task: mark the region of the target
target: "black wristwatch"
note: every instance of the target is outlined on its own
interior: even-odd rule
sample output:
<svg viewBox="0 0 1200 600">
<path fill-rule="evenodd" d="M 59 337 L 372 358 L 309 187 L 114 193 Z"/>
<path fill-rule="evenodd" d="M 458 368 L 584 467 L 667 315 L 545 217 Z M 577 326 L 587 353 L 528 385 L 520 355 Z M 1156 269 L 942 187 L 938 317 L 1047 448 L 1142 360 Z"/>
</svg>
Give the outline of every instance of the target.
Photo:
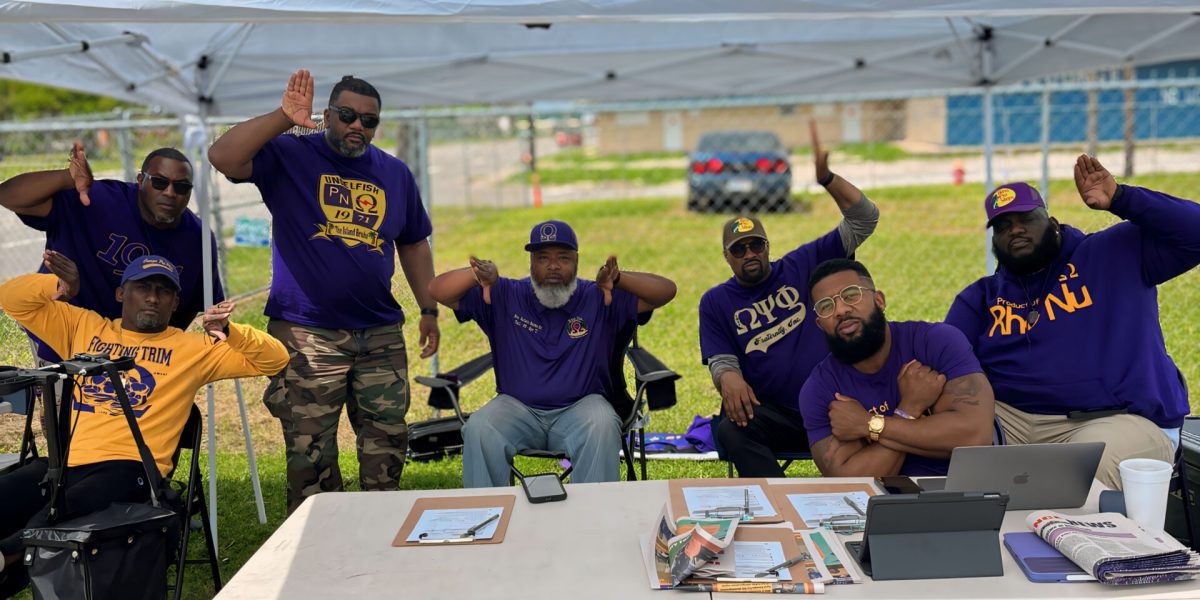
<svg viewBox="0 0 1200 600">
<path fill-rule="evenodd" d="M 421 316 L 432 316 L 437 317 L 439 313 L 437 306 L 432 308 L 423 308 L 419 311 Z"/>
</svg>

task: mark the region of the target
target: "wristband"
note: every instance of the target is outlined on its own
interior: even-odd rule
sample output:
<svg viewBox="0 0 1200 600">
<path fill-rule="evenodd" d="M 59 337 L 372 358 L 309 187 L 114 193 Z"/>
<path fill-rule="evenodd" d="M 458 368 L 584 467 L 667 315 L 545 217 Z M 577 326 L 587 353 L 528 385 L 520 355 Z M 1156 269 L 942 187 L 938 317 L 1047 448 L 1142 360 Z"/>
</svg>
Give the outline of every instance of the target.
<svg viewBox="0 0 1200 600">
<path fill-rule="evenodd" d="M 421 316 L 430 316 L 437 317 L 439 313 L 438 308 L 435 307 L 431 308 L 423 308 L 419 311 Z"/>
<path fill-rule="evenodd" d="M 894 410 L 894 415 L 905 419 L 912 420 L 916 420 L 920 417 L 913 416 L 899 408 Z"/>
<path fill-rule="evenodd" d="M 836 176 L 837 175 L 833 172 L 831 170 L 828 176 L 822 180 L 818 180 L 819 186 L 826 187 L 832 183 Z"/>
</svg>

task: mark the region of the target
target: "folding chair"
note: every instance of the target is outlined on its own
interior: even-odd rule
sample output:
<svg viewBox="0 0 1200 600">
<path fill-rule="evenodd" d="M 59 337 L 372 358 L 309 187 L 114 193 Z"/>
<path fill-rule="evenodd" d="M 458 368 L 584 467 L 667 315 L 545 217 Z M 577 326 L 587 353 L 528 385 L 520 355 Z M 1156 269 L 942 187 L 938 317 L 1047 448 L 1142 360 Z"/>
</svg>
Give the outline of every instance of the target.
<svg viewBox="0 0 1200 600">
<path fill-rule="evenodd" d="M 205 497 L 199 462 L 199 450 L 202 444 L 203 418 L 197 406 L 193 405 L 179 442 L 173 461 L 177 467 L 181 450 L 190 450 L 186 484 L 171 478 L 171 483 L 178 487 L 182 497 L 174 501 L 181 520 L 181 533 L 173 562 L 176 570 L 174 586 L 167 586 L 174 591 L 173 598 L 177 600 L 181 597 L 185 565 L 208 563 L 210 570 L 215 592 L 219 592 L 222 584 Z M 188 552 L 190 535 L 193 529 L 202 531 L 207 549 L 207 558 L 189 559 Z M 193 515 L 198 515 L 199 523 L 192 520 Z"/>
<path fill-rule="evenodd" d="M 637 441 L 644 441 L 644 428 L 648 420 L 647 410 L 660 410 L 672 407 L 676 402 L 674 383 L 680 376 L 672 371 L 637 342 L 636 335 L 638 324 L 632 323 L 619 332 L 610 366 L 613 377 L 606 396 L 621 420 L 622 448 L 626 464 L 627 480 L 637 480 L 633 459 Z M 429 404 L 436 409 L 452 409 L 460 423 L 465 424 L 470 415 L 462 411 L 459 402 L 461 387 L 476 379 L 494 365 L 493 358 L 489 352 L 435 377 L 416 376 L 415 381 L 431 388 Z M 622 364 L 627 357 L 634 367 L 636 388 L 634 396 L 630 398 Z M 539 450 L 523 450 L 518 455 L 538 458 L 559 459 L 568 458 L 565 453 Z M 646 459 L 643 452 L 639 457 L 642 479 L 646 478 Z M 565 481 L 573 470 L 569 465 L 558 478 Z M 520 472 L 513 472 L 513 478 Z"/>
<path fill-rule="evenodd" d="M 0 473 L 15 469 L 25 465 L 29 460 L 38 458 L 38 452 L 32 428 L 35 400 L 35 388 L 30 385 L 31 380 L 18 374 L 16 367 L 0 366 L 0 414 L 10 414 L 23 415 L 25 420 L 21 442 L 17 453 L 0 454 Z"/>
<path fill-rule="evenodd" d="M 719 460 L 727 462 L 727 476 L 731 478 L 735 477 L 735 468 L 733 463 L 726 457 L 725 450 L 721 444 L 718 433 L 718 428 L 721 421 L 725 418 L 723 412 L 714 416 L 711 423 L 711 429 L 713 433 L 713 441 Z M 786 470 L 795 460 L 813 460 L 811 451 L 795 451 L 793 452 L 773 452 L 775 459 L 780 463 L 781 469 Z"/>
</svg>

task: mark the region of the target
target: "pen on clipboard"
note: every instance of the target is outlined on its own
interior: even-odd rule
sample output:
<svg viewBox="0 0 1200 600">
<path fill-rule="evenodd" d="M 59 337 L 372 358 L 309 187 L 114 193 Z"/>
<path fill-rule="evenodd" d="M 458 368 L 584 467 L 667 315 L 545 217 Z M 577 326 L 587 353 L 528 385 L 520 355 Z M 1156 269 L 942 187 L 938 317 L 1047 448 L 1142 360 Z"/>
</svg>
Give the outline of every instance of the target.
<svg viewBox="0 0 1200 600">
<path fill-rule="evenodd" d="M 463 538 L 473 538 L 476 533 L 493 521 L 497 520 L 501 515 L 497 513 L 490 516 L 486 519 L 478 524 L 470 528 L 460 537 Z"/>
<path fill-rule="evenodd" d="M 843 497 L 844 502 L 849 506 L 859 515 L 865 517 L 866 515 L 864 510 L 856 504 L 850 496 L 847 495 Z"/>
</svg>

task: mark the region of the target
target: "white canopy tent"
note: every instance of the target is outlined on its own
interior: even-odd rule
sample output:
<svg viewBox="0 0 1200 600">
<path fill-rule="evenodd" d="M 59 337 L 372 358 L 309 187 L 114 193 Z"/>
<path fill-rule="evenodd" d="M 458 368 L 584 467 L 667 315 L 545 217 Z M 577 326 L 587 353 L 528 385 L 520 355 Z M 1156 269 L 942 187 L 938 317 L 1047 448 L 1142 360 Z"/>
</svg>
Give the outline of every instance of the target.
<svg viewBox="0 0 1200 600">
<path fill-rule="evenodd" d="M 1151 64 L 1200 57 L 1200 18 L 1195 1 L 1167 0 L 1148 6 L 1131 1 L 931 0 L 492 0 L 483 2 L 424 0 L 58 0 L 36 1 L 0 0 L 0 76 L 96 93 L 136 103 L 159 106 L 186 119 L 187 146 L 200 172 L 206 172 L 207 117 L 256 115 L 276 107 L 289 73 L 307 67 L 324 90 L 346 72 L 365 78 L 379 88 L 386 108 L 468 104 L 519 104 L 548 101 L 613 101 L 687 98 L 984 89 L 984 138 L 987 157 L 992 144 L 990 88 L 1048 76 L 1115 66 Z M 210 222 L 206 178 L 200 177 L 194 193 L 203 221 Z M 985 166 L 990 188 L 990 159 Z M 213 260 L 204 244 L 205 261 Z"/>
</svg>

